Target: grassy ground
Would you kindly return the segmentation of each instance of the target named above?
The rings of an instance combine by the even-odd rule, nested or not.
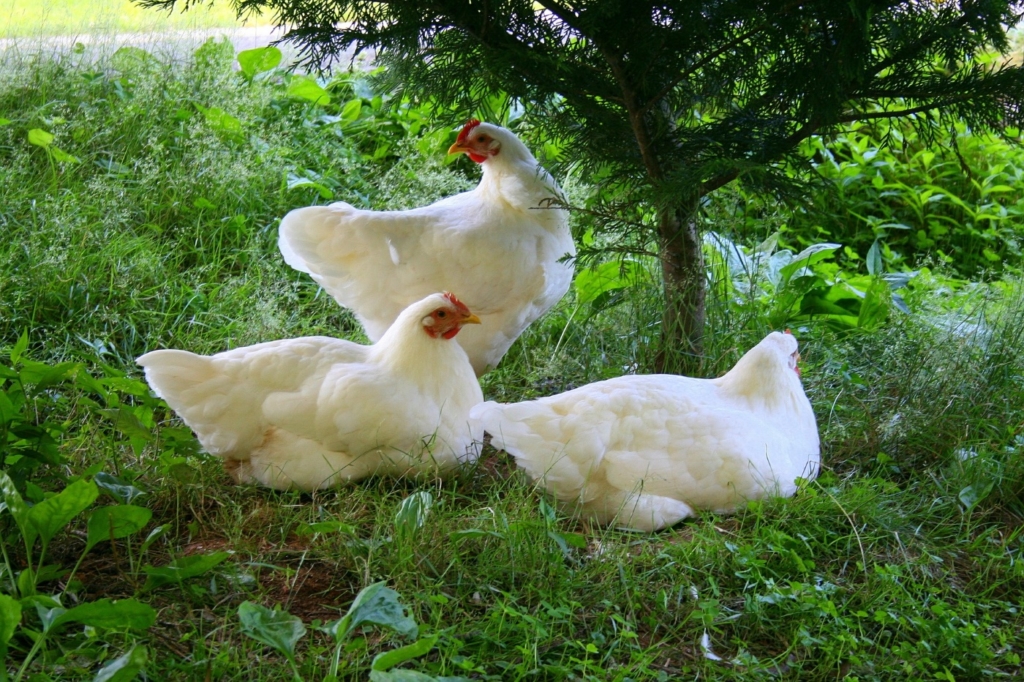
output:
[[[6,0],[0,7],[0,38],[26,38],[52,36],[171,31],[222,28],[235,28],[243,25],[237,18],[229,3],[204,4],[186,12],[167,13],[144,9],[128,0]],[[270,24],[264,17],[248,17],[244,25],[249,27]]]
[[[98,541],[70,575],[90,538],[89,510],[56,529],[45,560],[23,549],[11,512],[0,515],[6,558],[0,592],[20,595],[24,610],[11,638],[7,672],[18,679],[88,679],[127,651],[148,652],[148,680],[326,678],[336,640],[315,626],[340,619],[361,589],[381,580],[398,592],[429,644],[406,664],[372,679],[424,679],[421,675],[501,680],[832,679],[984,679],[1020,676],[1024,598],[1022,420],[1024,400],[1024,292],[1014,278],[984,286],[925,271],[903,292],[912,314],[893,313],[877,330],[839,333],[819,323],[794,325],[803,343],[805,382],[822,430],[824,473],[794,498],[753,504],[734,516],[705,514],[654,535],[589,528],[556,513],[501,454],[488,449],[478,465],[450,482],[377,480],[309,496],[230,485],[218,462],[201,454],[191,436],[142,385],[132,358],[152,348],[177,347],[203,352],[309,333],[361,338],[351,317],[280,260],[275,246],[277,221],[289,208],[333,198],[375,207],[417,205],[472,185],[471,168],[443,165],[450,134],[425,130],[428,113],[409,106],[385,113],[360,79],[338,81],[327,109],[287,94],[292,77],[275,71],[248,81],[230,68],[231,47],[210,43],[185,68],[173,69],[132,50],[101,64],[64,60],[7,63],[0,74],[0,221],[8,238],[0,246],[0,342],[6,350],[3,388],[20,417],[0,403],[7,436],[5,467],[36,507],[71,480],[107,472],[145,492],[131,502],[151,514],[136,532]],[[640,285],[622,289],[623,303],[600,311],[569,298],[526,333],[484,384],[486,396],[509,401],[551,393],[649,364],[651,336],[657,332],[656,289]],[[770,304],[716,300],[707,375],[720,372],[769,329]],[[286,610],[306,624],[292,664],[279,651],[247,635],[238,610],[245,601]],[[374,656],[410,642],[385,627],[366,627],[341,640],[339,678],[366,679]],[[56,636],[40,637],[58,613],[46,595],[59,595],[62,608],[132,599],[153,611],[152,622],[75,620]],[[13,431],[18,418],[53,437],[61,460],[35,466],[46,437]],[[127,501],[132,491],[107,484],[95,507]],[[422,524],[409,518],[409,503],[430,493],[430,510]],[[51,374],[19,357],[25,331],[27,358],[48,363],[77,362]],[[29,143],[32,129],[54,135],[47,145]],[[359,99],[361,113],[344,118],[345,103]],[[277,634],[299,632],[286,620]]]

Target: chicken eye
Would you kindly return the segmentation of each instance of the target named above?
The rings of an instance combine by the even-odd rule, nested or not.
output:
[[[446,317],[446,312],[442,310],[438,310],[436,314],[438,318],[442,318]]]

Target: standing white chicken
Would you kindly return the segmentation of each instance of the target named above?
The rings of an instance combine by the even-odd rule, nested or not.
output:
[[[224,458],[227,471],[239,482],[259,482],[277,489],[314,490],[376,474],[400,476],[448,471],[460,463],[476,459],[482,432],[468,423],[469,409],[483,400],[481,390],[464,351],[453,339],[463,325],[480,322],[453,294],[433,294],[407,307],[378,342],[370,347],[327,337],[312,337],[275,341],[232,350],[208,357],[179,350],[156,350],[138,358],[150,385],[196,433],[206,451]]]
[[[527,402],[503,405],[488,401],[472,409],[470,419],[491,434],[494,447],[508,451],[534,480],[540,480],[564,508],[600,523],[648,531],[672,525],[700,508],[729,513],[746,500],[772,495],[791,496],[796,490],[795,478],[816,478],[819,465],[819,438],[815,418],[799,378],[797,343],[792,335],[773,332],[743,356],[729,372],[718,379],[706,380],[670,375],[625,376],[587,385],[558,395]]]
[[[525,146],[510,130],[473,120],[464,127],[448,153],[465,153],[482,166],[483,176],[475,190],[449,197],[428,206],[404,211],[363,211],[343,202],[291,210],[281,222],[278,245],[288,265],[309,274],[342,305],[353,310],[372,341],[377,341],[405,306],[431,292],[441,290],[458,291],[481,319],[480,327],[466,330],[460,340],[478,376],[495,367],[521,331],[555,304],[569,288],[574,265],[559,260],[576,254],[565,210],[551,207],[551,201],[560,197],[562,191]]]

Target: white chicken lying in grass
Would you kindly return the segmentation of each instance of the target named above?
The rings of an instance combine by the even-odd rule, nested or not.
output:
[[[700,508],[729,513],[748,500],[773,495],[791,496],[796,490],[796,478],[814,479],[819,469],[819,436],[813,411],[800,382],[797,342],[792,335],[774,332],[745,354],[727,374],[712,381],[671,375],[626,376],[587,385],[558,395],[516,404],[483,403],[471,410],[471,421],[491,434],[494,447],[509,452],[533,479],[541,482],[565,510],[600,523],[650,532],[674,524]]]
[[[192,427],[206,451],[224,458],[225,467],[237,482],[258,482],[277,489],[314,490],[378,474],[397,476],[445,472],[477,457],[482,432],[468,423],[469,409],[482,401],[482,392],[464,351],[454,339],[464,325],[480,322],[454,295],[437,293],[408,306],[375,345],[367,346],[323,336],[274,341],[228,351],[207,357],[179,350],[157,350],[137,358],[151,387]]]
[[[372,341],[378,341],[405,306],[436,290],[457,291],[481,320],[480,327],[465,330],[460,340],[478,376],[495,367],[521,332],[557,302],[569,288],[574,265],[558,260],[576,254],[565,210],[550,206],[562,191],[513,132],[494,125],[472,121],[464,127],[448,153],[466,153],[483,168],[482,180],[474,190],[449,197],[428,206],[404,211],[363,211],[343,202],[289,211],[280,224],[279,247],[288,265],[307,273],[342,305],[353,310]]]

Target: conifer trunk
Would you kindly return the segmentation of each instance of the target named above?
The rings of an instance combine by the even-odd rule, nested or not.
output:
[[[675,207],[660,209],[658,221],[663,282],[665,299],[662,326],[661,346],[656,358],[657,372],[677,373],[695,369],[703,353],[703,335],[705,323],[706,279],[703,254],[697,220],[699,198],[695,195]]]

